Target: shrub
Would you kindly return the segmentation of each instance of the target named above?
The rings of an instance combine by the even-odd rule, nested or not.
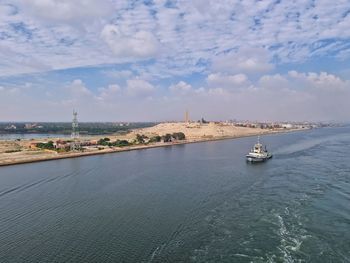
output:
[[[179,140],[184,140],[186,138],[184,133],[182,132],[176,132],[178,133],[173,133],[172,136],[174,139]]]
[[[161,138],[158,134],[157,136],[154,136],[150,138],[149,142],[153,143],[154,142],[160,142],[161,140]]]
[[[167,134],[163,136],[162,137],[163,141],[166,142],[171,142],[172,140],[172,135],[171,134]]]

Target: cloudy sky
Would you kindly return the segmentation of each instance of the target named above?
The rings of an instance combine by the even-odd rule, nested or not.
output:
[[[0,121],[69,121],[73,107],[78,110],[80,121],[148,121],[181,120],[187,108],[192,119],[203,118],[213,120],[239,119],[262,120],[327,120],[350,121],[350,0],[265,0],[261,1],[253,0],[152,0],[137,1],[111,0],[11,0],[0,0]]]

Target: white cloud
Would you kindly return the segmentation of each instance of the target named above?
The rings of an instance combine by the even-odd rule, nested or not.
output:
[[[223,95],[227,95],[229,94],[228,91],[222,88],[210,88],[207,93],[210,95],[219,95],[219,96]]]
[[[175,93],[177,94],[181,94],[183,95],[188,93],[192,90],[192,86],[183,81],[181,81],[174,85],[171,85],[169,88],[170,91]]]
[[[0,4],[0,16],[9,16],[13,14],[15,10],[14,7],[8,4]]]
[[[100,88],[99,90],[100,94],[99,95],[99,99],[112,99],[117,95],[121,94],[121,90],[122,91],[119,85],[115,84],[110,84],[112,85],[108,85],[108,87],[104,88]]]
[[[243,47],[236,52],[232,52],[228,54],[223,54],[218,56],[213,59],[213,63],[212,67],[214,71],[217,71],[233,73],[263,73],[271,70],[275,67],[269,62],[271,58],[270,58],[268,53],[266,49],[260,48],[249,48]]]
[[[107,93],[105,94],[112,93],[117,93],[121,91],[121,89],[119,85],[117,84],[111,84],[110,86],[109,84],[107,88],[102,88],[100,89],[101,93]]]
[[[82,80],[78,79],[74,79],[68,86],[68,89],[71,93],[72,95],[77,97],[84,96],[91,96],[92,94],[92,93],[85,85]]]
[[[214,110],[216,116],[235,113],[245,117],[254,116],[254,111],[241,113],[245,102],[252,101],[261,107],[267,107],[266,114],[269,118],[301,116],[304,111],[311,118],[346,118],[345,114],[349,109],[345,102],[349,92],[349,82],[333,74],[327,73],[332,65],[327,59],[346,59],[350,57],[349,30],[350,16],[345,13],[348,9],[349,1],[271,1],[235,1],[231,0],[217,1],[173,1],[174,8],[168,8],[165,1],[150,1],[147,5],[142,1],[131,2],[126,0],[99,1],[95,0],[77,1],[38,0],[28,1],[21,0],[0,2],[0,76],[0,85],[6,87],[2,92],[2,103],[8,104],[11,89],[23,101],[34,101],[37,94],[51,94],[50,98],[59,104],[63,101],[69,105],[83,101],[82,105],[96,106],[97,112],[106,108],[117,109],[112,100],[118,100],[118,106],[134,101],[142,112],[141,106],[151,109],[161,105],[160,96],[167,97],[173,109],[178,109],[186,103],[209,115]],[[90,79],[73,70],[57,71],[55,81],[38,89],[34,85],[25,90],[21,85],[32,76],[12,76],[20,74],[90,66],[98,72],[111,68],[108,64],[120,64],[121,70],[106,70],[107,79],[83,83],[80,79]],[[324,62],[316,67],[326,72],[319,73],[291,71],[287,74],[281,73],[279,66],[288,63],[284,69],[293,65],[302,66],[303,61],[310,60],[310,66],[317,62],[312,59],[321,57]],[[66,83],[72,73],[75,80],[57,92],[51,87],[60,85],[56,82]],[[155,85],[171,82],[175,84],[156,91]],[[143,99],[152,95],[154,105],[146,105]],[[107,86],[108,79],[121,86]],[[204,108],[205,103],[212,106]],[[105,87],[97,91],[98,86]],[[105,98],[114,98],[107,102]]]
[[[227,82],[230,82],[219,74],[211,74],[208,78],[208,86],[201,94],[191,93],[186,98],[190,107],[201,114],[195,118],[205,116],[209,119],[228,119],[232,118],[256,120],[265,120],[269,121],[280,120],[348,120],[348,112],[350,112],[350,104],[347,102],[350,97],[350,81],[341,79],[337,76],[325,72],[317,73],[313,72],[305,73],[295,71],[291,71],[286,74],[280,74],[264,75],[255,83],[248,80],[249,85],[242,89],[233,89],[227,88]],[[225,84],[219,85],[210,85],[209,79],[221,82],[223,79]]]
[[[113,6],[110,1],[88,0],[81,1],[59,0],[61,1],[53,0],[33,0],[29,1],[23,0],[18,1],[22,7],[24,12],[31,14],[33,17],[43,19],[44,21],[59,22],[72,22],[77,23],[90,21],[96,18],[103,18],[112,14]]]
[[[330,74],[326,72],[316,73],[312,72],[306,73],[301,73],[294,71],[289,71],[288,76],[292,79],[299,82],[301,84],[306,87],[311,85],[311,86],[315,88],[324,90],[333,91],[338,89],[342,90],[345,89],[349,89],[350,81],[346,80],[348,81],[343,80],[339,77],[332,74]]]
[[[126,90],[128,95],[138,97],[147,97],[151,95],[155,92],[155,87],[150,83],[144,80],[138,79],[132,79],[127,81],[127,85]]]
[[[225,72],[231,74],[243,73],[248,75],[267,72],[276,66],[270,61],[282,63],[289,62],[301,62],[314,57],[329,56],[341,59],[350,55],[348,41],[350,37],[349,28],[350,18],[343,13],[348,7],[347,1],[339,1],[335,3],[324,1],[317,1],[312,4],[308,1],[299,0],[295,2],[285,1],[219,1],[210,0],[204,4],[200,1],[179,1],[175,3],[176,8],[167,8],[164,1],[153,1],[146,6],[142,1],[137,1],[132,4],[127,0],[109,1],[88,0],[80,1],[35,0],[31,1],[17,0],[10,4],[0,4],[0,10],[4,15],[0,17],[1,46],[2,46],[0,71],[2,75],[9,75],[113,63],[134,62],[149,58],[156,58],[151,64],[137,66],[147,73],[156,76],[179,76],[196,72]]]
[[[248,83],[248,79],[246,75],[244,74],[239,74],[231,75],[219,73],[213,73],[208,75],[207,80],[208,84],[210,87],[219,88],[228,88],[226,89],[241,87],[246,86]]]
[[[350,105],[348,101],[350,97],[350,82],[330,73],[322,72],[318,73],[314,72],[304,73],[297,71],[291,71],[285,74],[266,74],[256,81],[247,78],[243,85],[244,88],[231,88],[223,85],[219,86],[209,82],[204,87],[198,88],[184,81],[180,81],[166,89],[166,87],[156,87],[151,83],[142,79],[129,79],[124,87],[114,84],[108,85],[95,91],[80,79],[75,79],[71,83],[51,88],[49,96],[43,97],[42,92],[43,88],[37,83],[33,83],[26,88],[25,81],[22,85],[6,84],[6,88],[1,90],[0,103],[0,118],[4,120],[23,120],[27,119],[36,120],[47,120],[56,118],[56,120],[69,120],[73,108],[77,109],[81,115],[83,120],[113,121],[118,120],[130,121],[135,120],[182,120],[184,109],[189,109],[193,119],[199,119],[203,117],[210,120],[240,119],[261,120],[349,120]],[[224,80],[234,84],[241,83],[244,77],[235,75],[216,74],[211,74],[210,80],[220,81]],[[42,108],[44,104],[48,111],[42,116]],[[125,108],[131,109],[125,112]]]
[[[116,56],[120,57],[143,58],[149,58],[156,55],[158,48],[158,42],[154,35],[150,32],[144,31],[138,31],[132,34],[127,34],[123,33],[121,29],[117,25],[107,24],[103,29],[101,33],[102,38],[108,45]]]
[[[292,88],[290,82],[286,77],[279,74],[274,74],[276,75],[264,75],[259,79],[258,84],[259,87],[262,87],[266,89],[272,89],[279,90],[288,88]]]

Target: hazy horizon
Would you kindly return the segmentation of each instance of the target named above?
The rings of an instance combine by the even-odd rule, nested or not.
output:
[[[246,122],[255,123],[259,122],[264,123],[274,123],[272,122],[281,123],[327,123],[342,124],[346,124],[350,123],[346,121],[322,120],[265,120],[243,119],[208,119],[202,118],[206,121],[211,122],[224,122],[228,121],[239,122]],[[178,122],[185,122],[181,119],[165,120],[156,120],[152,121],[142,120],[135,120],[131,121],[127,120],[113,121],[114,120],[109,121],[91,120],[79,120],[78,116],[78,123],[155,123]],[[0,123],[24,123],[22,124],[31,123],[70,123],[73,121],[70,119],[65,120],[50,121],[40,120],[24,120],[12,121],[0,120]],[[190,122],[198,122],[202,119],[200,118],[196,119],[190,119]]]
[[[320,121],[349,122],[350,102],[350,7],[348,1],[331,2],[327,1],[205,1],[174,1],[168,0],[140,1],[112,0],[62,1],[46,0],[26,1],[22,0],[10,1],[0,2],[0,121],[5,122],[67,122],[71,120],[72,109],[77,109],[80,122],[121,122],[155,122],[171,120],[183,121],[185,109],[190,110],[190,119],[227,120],[232,119],[266,121]]]

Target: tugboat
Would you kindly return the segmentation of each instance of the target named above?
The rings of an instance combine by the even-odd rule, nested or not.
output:
[[[264,146],[260,143],[260,135],[258,138],[258,143],[256,143],[249,153],[246,156],[246,160],[249,162],[263,162],[271,158],[272,158],[272,154],[267,151],[266,146],[262,147]]]

